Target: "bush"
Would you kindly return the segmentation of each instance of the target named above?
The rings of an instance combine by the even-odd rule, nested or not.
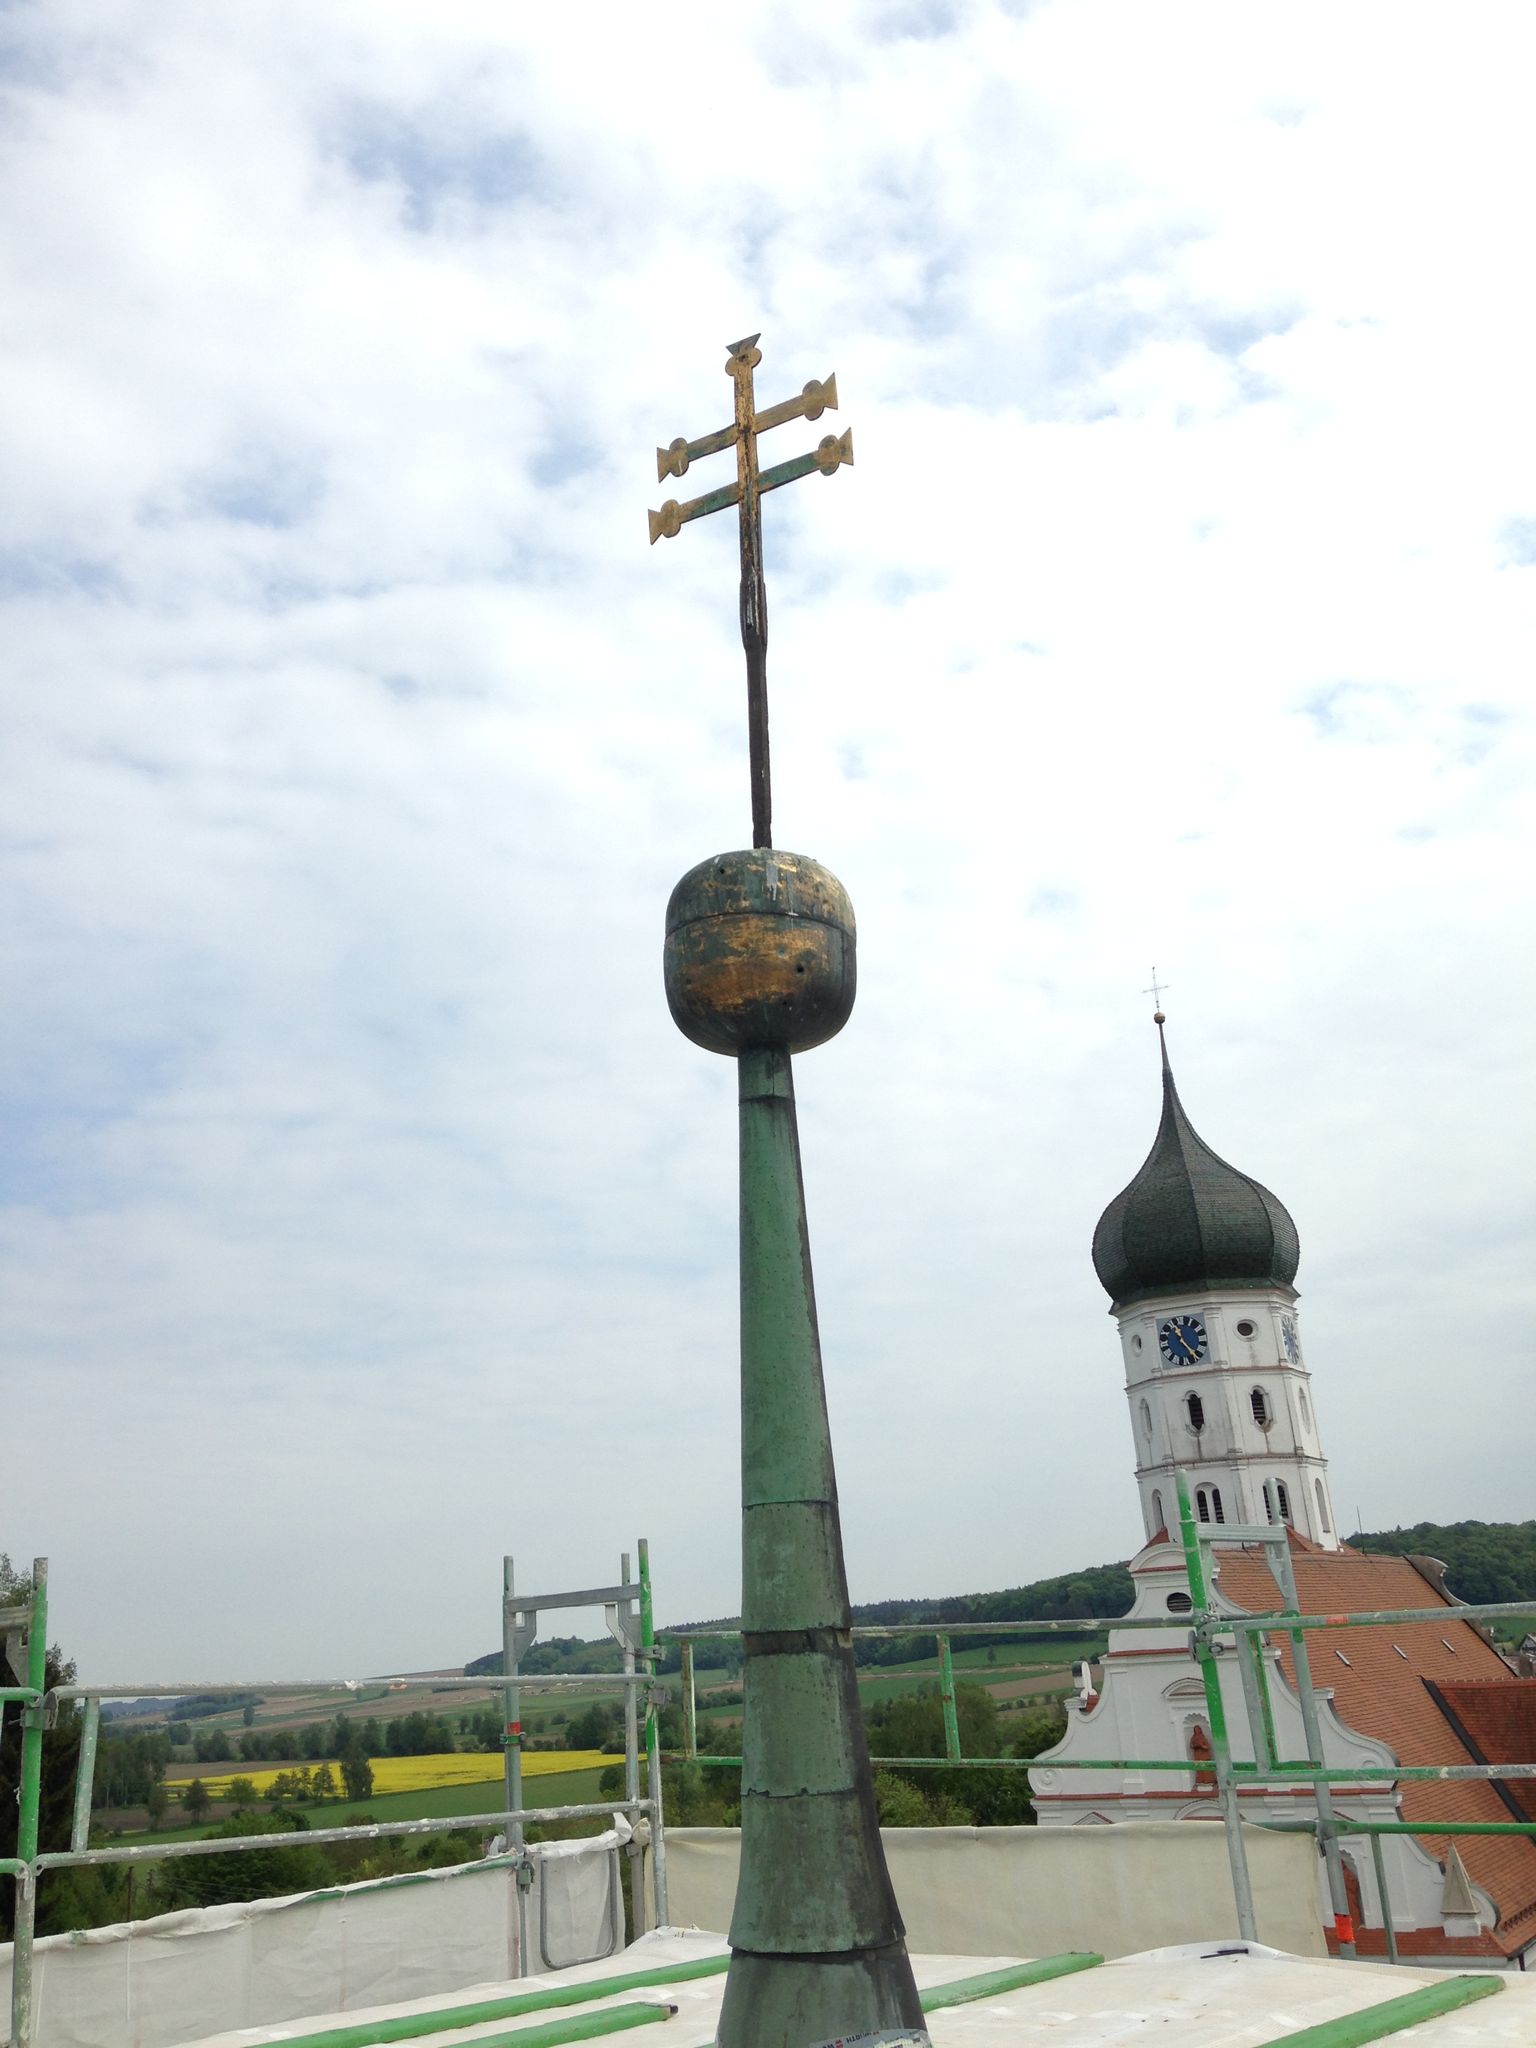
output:
[[[332,1869],[320,1846],[295,1841],[293,1820],[287,1816],[235,1815],[209,1831],[207,1839],[269,1833],[286,1838],[282,1846],[166,1861],[156,1873],[157,1909],[169,1911],[322,1889],[332,1882]]]

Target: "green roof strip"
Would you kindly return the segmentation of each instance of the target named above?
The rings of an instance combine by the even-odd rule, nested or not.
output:
[[[564,2048],[564,2044],[596,2038],[668,2020],[675,2015],[677,2008],[666,2004],[631,2004],[598,2012],[570,2015],[560,2020],[489,2036],[476,2036],[471,2048]]]
[[[1102,1955],[1091,1952],[1066,1952],[951,1981],[920,1993],[924,2013],[993,1997],[1100,1966],[1105,1960]]]
[[[1452,2011],[1503,1990],[1503,1981],[1494,1975],[1459,1975],[1306,2029],[1274,2037],[1261,2048],[1357,2048],[1386,2039],[1424,2021]]]
[[[392,2018],[384,2017],[285,2039],[284,2048],[375,2048],[445,2032],[603,1999],[631,1990],[648,1989],[726,1973],[729,1955],[712,1956],[576,1983],[544,1988]],[[512,2036],[477,2038],[474,2048],[493,2048],[494,2039],[514,2039],[520,2044],[587,2037],[525,2029]],[[668,2017],[672,2007],[618,2007],[618,2013],[642,2011],[653,2019]],[[613,2021],[615,2012],[584,2016],[593,2020]],[[623,2028],[647,2023],[630,2017],[619,2022]]]

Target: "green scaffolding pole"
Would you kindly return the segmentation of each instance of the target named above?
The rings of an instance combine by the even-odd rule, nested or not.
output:
[[[1226,1835],[1238,1926],[1244,1940],[1258,1940],[1253,1894],[1236,1791],[1219,1669],[1207,1634],[1213,1616],[1209,1606],[1198,1531],[1193,1511],[1187,1475],[1181,1469],[1175,1473],[1180,1525],[1192,1605],[1198,1618],[1193,1642],[1204,1686],[1210,1729],[1213,1762]]]
[[[647,1763],[647,1793],[652,1805],[650,1817],[653,1903],[657,1926],[669,1925],[659,1728],[654,1686],[648,1690],[645,1717],[645,1739]],[[648,1538],[637,1539],[640,1591],[639,1609],[641,1660],[649,1676],[654,1679],[656,1669],[655,1636]]]
[[[937,1638],[940,1666],[940,1687],[946,1755],[949,1762],[960,1762],[962,1758],[958,1721],[954,1670],[949,1636],[941,1634]]]
[[[33,1975],[42,1762],[45,1716],[48,1559],[38,1558],[33,1561],[31,1608],[28,1633],[27,1682],[30,1698],[22,1711],[17,1860],[23,1866],[16,1879],[12,1996],[12,2032],[14,2048],[31,2048]]]

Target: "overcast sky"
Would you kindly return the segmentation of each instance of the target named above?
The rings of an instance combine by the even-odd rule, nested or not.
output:
[[[730,1613],[738,1601],[734,1073],[671,1026],[659,979],[662,910],[681,872],[750,837],[732,517],[647,547],[646,507],[729,479],[729,456],[658,488],[653,448],[730,418],[725,344],[761,329],[760,404],[836,370],[841,412],[775,432],[765,463],[851,425],[857,464],[766,503],[777,839],[838,873],[860,917],[860,1001],[843,1036],[796,1065],[813,1249],[854,1599],[989,1589],[1128,1555],[1141,1537],[1117,1341],[1088,1258],[1094,1220],[1146,1154],[1159,1114],[1152,964],[1186,1108],[1207,1141],[1277,1191],[1299,1224],[1303,1331],[1336,1497],[1347,1523],[1531,1516],[1531,675],[1536,642],[1536,400],[1531,372],[1532,17],[1527,7],[905,4],[539,8],[481,0],[19,0],[0,27],[0,591],[3,639],[0,1549],[53,1559],[55,1634],[97,1680],[350,1673],[460,1661],[497,1643],[502,1552],[528,1590],[603,1582],[647,1533],[664,1622]]]

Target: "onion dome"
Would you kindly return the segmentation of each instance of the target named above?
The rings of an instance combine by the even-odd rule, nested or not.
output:
[[[1272,1192],[1216,1155],[1195,1132],[1179,1100],[1168,1058],[1161,1011],[1156,1016],[1162,1048],[1163,1110],[1154,1145],[1134,1179],[1106,1208],[1094,1232],[1092,1255],[1098,1278],[1115,1304],[1124,1305],[1152,1296],[1237,1286],[1292,1286],[1299,1263],[1299,1240],[1291,1216]]]

